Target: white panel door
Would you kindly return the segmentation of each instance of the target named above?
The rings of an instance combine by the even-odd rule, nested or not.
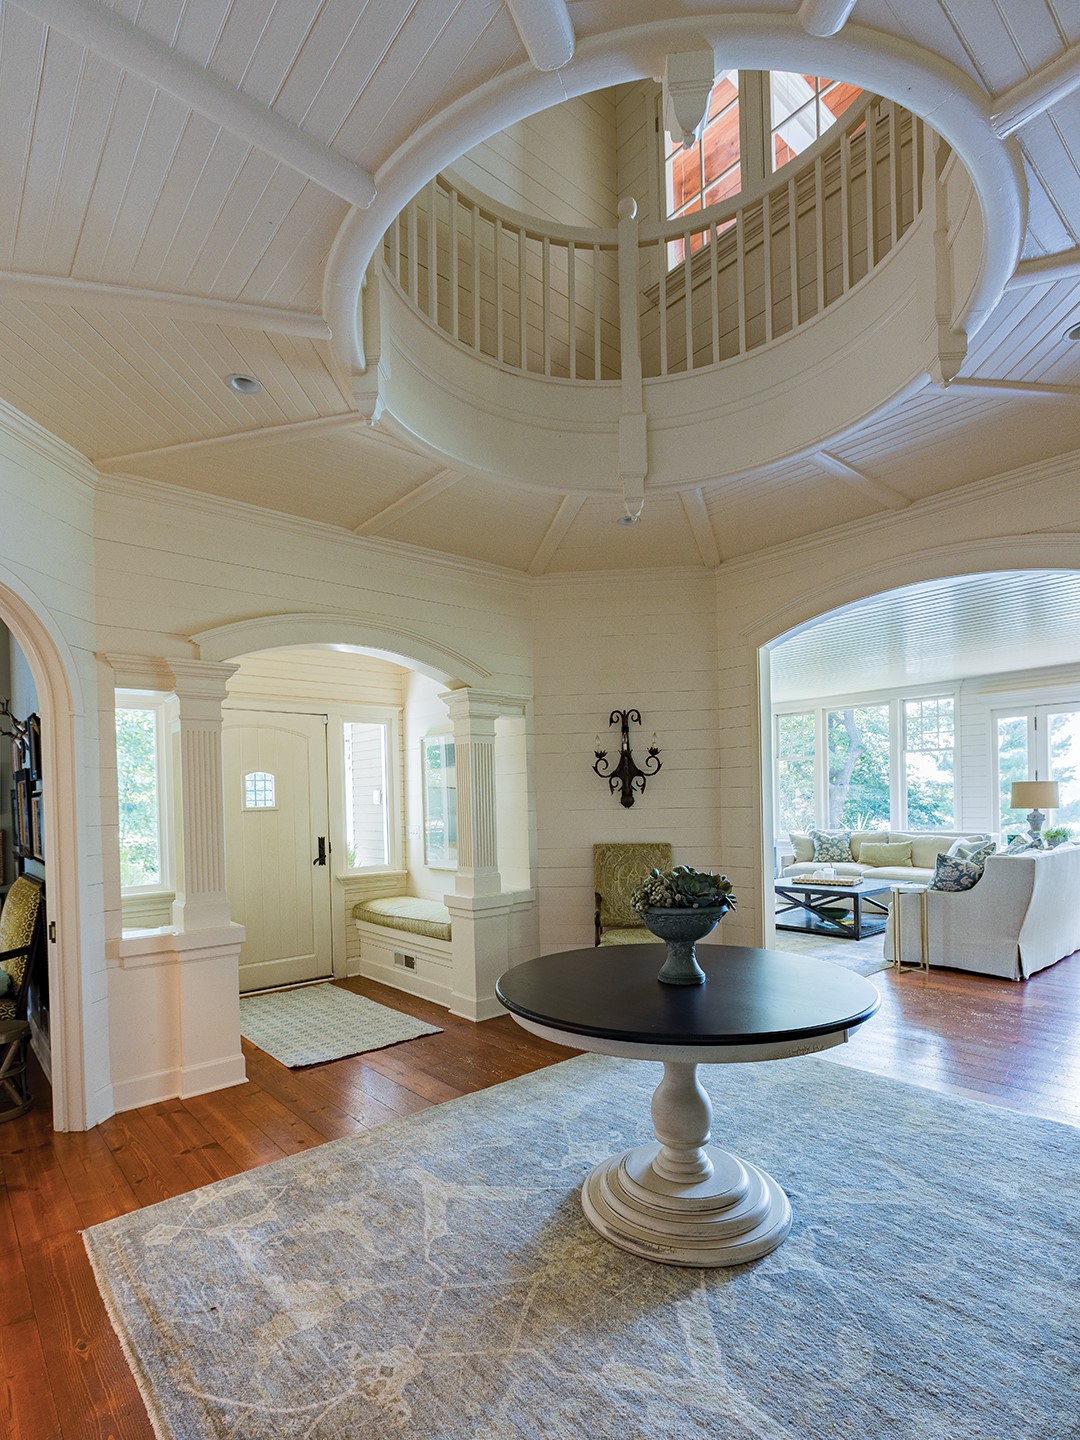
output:
[[[223,754],[227,888],[233,918],[247,928],[240,958],[240,988],[242,992],[328,977],[332,974],[331,873],[328,861],[328,813],[326,723],[323,716],[246,710],[224,711]]]

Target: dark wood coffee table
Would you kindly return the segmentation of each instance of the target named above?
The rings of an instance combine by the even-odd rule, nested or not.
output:
[[[837,966],[796,955],[735,946],[700,946],[697,957],[708,978],[701,986],[670,986],[656,980],[665,955],[663,946],[630,945],[576,950],[534,959],[505,972],[495,988],[499,999],[525,1029],[556,1043],[602,1054],[663,1062],[665,1072],[652,1100],[655,1141],[599,1163],[581,1189],[584,1213],[597,1231],[618,1246],[659,1262],[692,1266],[730,1266],[759,1258],[780,1244],[791,1226],[788,1197],[772,1177],[746,1160],[710,1144],[713,1107],[697,1075],[697,1065],[772,1060],[817,1052],[845,1042],[850,1033],[874,1014],[880,1002],[877,990],[866,979]]]
[[[783,877],[774,881],[777,899],[786,902],[777,912],[776,929],[845,937],[857,940],[880,933],[885,929],[888,909],[877,897],[888,895],[897,883],[893,881],[866,879],[855,885],[842,886],[818,879],[799,880],[793,877]],[[837,902],[851,900],[852,908],[844,917],[836,913]],[[779,917],[799,910],[803,913],[798,921],[781,922]],[[864,910],[864,901],[873,908],[869,916]]]

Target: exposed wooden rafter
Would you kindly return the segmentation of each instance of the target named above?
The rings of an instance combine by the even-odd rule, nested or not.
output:
[[[909,498],[884,482],[863,473],[827,450],[814,451],[812,458],[819,467],[861,494],[875,499],[889,510],[896,511],[906,508],[912,503]]]
[[[440,471],[402,497],[354,528],[354,533],[361,536],[376,535],[392,522],[409,514],[464,478],[460,471],[445,469]]]
[[[806,32],[817,37],[826,38],[836,34],[842,29],[855,7],[857,0],[802,0],[798,13],[799,23]]]
[[[679,493],[679,498],[703,564],[708,569],[715,569],[721,564],[722,560],[701,487]]]
[[[948,385],[949,390],[960,389],[981,391],[1003,395],[1010,394],[1025,398],[1073,398],[1080,397],[1080,386],[1060,385],[1004,379],[971,377],[954,378]]]
[[[565,537],[588,497],[580,494],[569,494],[564,496],[553,519],[536,550],[528,567],[528,574],[535,576],[543,574],[562,541]]]
[[[376,196],[373,176],[249,95],[96,0],[12,0],[18,7],[92,52],[157,87],[210,120],[357,207],[367,208]]]
[[[0,299],[11,299],[28,303],[42,303],[155,315],[167,315],[176,320],[277,333],[324,341],[331,340],[331,328],[321,316],[283,308],[70,278],[11,271],[0,271]]]
[[[92,460],[99,472],[120,474],[136,471],[142,465],[178,456],[191,458],[225,448],[233,450],[300,439],[315,434],[322,434],[344,429],[366,427],[365,418],[352,411],[342,414],[267,426],[205,438],[179,442],[146,450]]]
[[[1054,60],[1008,90],[993,97],[991,123],[998,136],[1006,137],[1046,111],[1051,106],[1067,97],[1080,87],[1080,44],[1074,44]]]
[[[575,51],[575,33],[565,0],[506,0],[508,9],[532,63],[538,70],[547,72],[559,70],[572,59]]]

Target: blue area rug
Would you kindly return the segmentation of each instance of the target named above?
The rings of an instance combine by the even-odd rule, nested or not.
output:
[[[588,1055],[94,1227],[85,1237],[98,1282],[161,1440],[704,1440],[1066,1440],[1077,1435],[1079,1130],[943,1095],[818,1059],[702,1068],[716,1106],[715,1138],[768,1169],[791,1195],[795,1225],[781,1248],[750,1266],[705,1272],[650,1263],[606,1244],[583,1219],[577,1190],[596,1161],[650,1135],[649,1101],[660,1067]]]

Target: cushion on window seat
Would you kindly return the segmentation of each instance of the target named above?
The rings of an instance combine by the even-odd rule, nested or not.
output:
[[[414,896],[394,896],[362,901],[353,906],[353,919],[449,942],[452,938],[450,915],[446,906],[441,902]]]

